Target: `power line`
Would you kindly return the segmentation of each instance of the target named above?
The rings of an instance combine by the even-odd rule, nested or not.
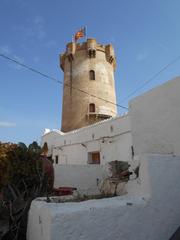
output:
[[[158,72],[153,75],[147,80],[143,83],[137,88],[128,95],[123,99],[122,100],[121,102],[123,102],[128,99],[141,89],[146,85],[153,80],[158,76],[164,71],[179,60],[180,60],[180,56],[177,57],[171,61],[166,65],[159,70]]]
[[[17,64],[27,69],[44,77],[60,84],[63,85],[63,83],[63,82],[53,77],[43,73],[36,69],[31,67],[16,60],[1,53],[0,52],[0,57],[1,57],[12,62]],[[71,86],[68,84],[64,84],[66,86],[70,88],[74,89],[90,96],[104,101],[112,104],[122,108],[128,110],[128,108],[119,104],[115,103],[105,99],[92,94],[90,94],[87,92],[81,89]]]

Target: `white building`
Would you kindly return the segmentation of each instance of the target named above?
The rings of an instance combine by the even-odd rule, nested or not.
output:
[[[55,186],[68,186],[77,187],[79,191],[83,191],[87,194],[98,193],[97,181],[102,180],[106,174],[104,165],[109,162],[115,160],[132,162],[139,154],[168,154],[180,156],[180,132],[179,128],[180,122],[180,97],[179,93],[180,85],[180,78],[178,77],[160,86],[155,88],[148,92],[130,101],[128,114],[107,120],[66,133],[56,130],[46,132],[42,137],[42,145],[46,142],[48,145],[48,154],[54,160],[55,178]],[[88,176],[92,176],[90,181]]]
[[[112,239],[135,240],[142,240],[146,239],[153,240],[169,240],[180,224],[180,190],[179,186],[180,168],[180,76],[132,100],[129,105],[129,111],[128,115],[107,120],[103,122],[71,132],[64,134],[57,130],[52,131],[42,136],[42,143],[47,142],[49,147],[49,155],[52,155],[56,162],[58,155],[58,163],[55,163],[55,184],[74,186],[81,190],[97,190],[96,180],[103,178],[106,171],[104,164],[111,160],[121,160],[128,161],[131,166],[139,162],[139,177],[128,181],[125,187],[126,191],[125,195],[107,199],[93,200],[77,203],[48,203],[37,199],[32,203],[29,215],[27,238],[29,240],[37,239],[41,240],[72,240],[78,239],[85,240],[105,240]],[[100,153],[100,164],[89,164],[93,162],[92,153]]]
[[[128,161],[132,158],[132,152],[131,145],[132,147],[131,131],[130,120],[128,115],[124,115],[124,116],[113,118],[88,126],[67,133],[63,133],[58,130],[53,130],[43,135],[42,140],[42,144],[47,142],[49,151],[47,155],[52,156],[55,164],[62,164],[60,165],[69,164],[104,164],[113,160],[117,160]]]
[[[113,118],[79,129],[66,133],[56,130],[49,131],[42,136],[42,145],[47,141],[49,152],[48,150],[48,155],[53,157],[54,164],[83,164],[103,164],[114,160],[129,161],[133,158],[134,154],[149,153],[175,154],[180,155],[180,150],[179,146],[180,138],[179,130],[180,118],[180,98],[179,94],[180,84],[180,77],[170,81],[130,101],[129,108],[129,113],[126,115]]]
[[[96,182],[97,178],[103,178],[105,163],[112,160],[121,160],[128,161],[131,166],[139,162],[139,177],[129,180],[126,185],[126,194],[122,196],[112,198],[97,200],[92,200],[79,203],[48,203],[38,200],[33,201],[29,214],[27,238],[29,240],[37,239],[40,240],[56,240],[60,239],[67,240],[97,240],[119,239],[128,240],[143,240],[147,239],[152,240],[169,240],[180,224],[180,192],[179,188],[180,168],[180,76],[130,101],[128,115],[107,120],[103,122],[71,132],[64,134],[57,130],[52,131],[42,136],[42,143],[47,142],[49,147],[49,155],[52,155],[55,162],[55,180],[57,185],[60,184],[77,185],[80,189],[87,188],[95,189]],[[99,160],[98,155],[100,154],[100,164],[90,164]],[[93,159],[93,153],[99,153],[94,160]]]

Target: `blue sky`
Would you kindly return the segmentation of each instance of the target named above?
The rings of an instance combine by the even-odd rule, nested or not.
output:
[[[66,43],[71,41],[71,36],[82,26],[87,26],[87,37],[95,37],[101,44],[113,43],[117,59],[117,69],[115,73],[117,100],[118,103],[127,106],[129,99],[124,100],[130,93],[157,72],[165,65],[175,58],[180,55],[180,17],[179,13],[180,5],[180,0],[153,0],[149,1],[141,0],[132,1],[128,0],[114,0],[110,1],[106,0],[93,0],[89,1],[81,0],[68,0],[64,1],[56,0],[51,1],[45,0],[1,0],[0,5],[0,52],[20,61],[54,77],[63,80],[63,74],[59,67],[59,62],[58,55],[64,51]],[[0,58],[0,141],[22,142],[29,143],[35,140],[39,140],[44,128],[60,128],[61,124],[62,87],[58,84]],[[180,75],[180,62],[179,60],[133,96],[131,98],[144,92],[176,76]],[[120,108],[119,113],[124,112]]]

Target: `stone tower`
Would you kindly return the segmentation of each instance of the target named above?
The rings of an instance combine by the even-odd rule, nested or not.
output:
[[[64,54],[60,55],[60,66],[64,73],[64,86],[63,97],[62,120],[62,126],[61,131],[66,132],[80,128],[111,117],[116,116],[117,112],[116,105],[115,106],[116,101],[114,77],[114,72],[116,64],[114,50],[112,45],[102,45],[97,43],[95,39],[87,39],[87,41],[83,43],[76,43],[72,42],[67,44],[66,50]]]

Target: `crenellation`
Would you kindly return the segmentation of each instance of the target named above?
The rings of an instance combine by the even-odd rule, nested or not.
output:
[[[87,56],[91,58],[95,58],[96,56],[96,51],[99,51],[105,53],[106,57],[106,59],[109,63],[113,65],[115,71],[116,63],[116,62],[114,50],[112,45],[110,44],[106,45],[100,44],[96,42],[96,39],[90,38],[92,39],[87,39],[87,42],[80,43],[70,42],[68,43],[66,47],[66,51],[63,54],[59,55],[63,57],[60,57],[60,65],[62,70],[64,70],[64,58],[66,58],[66,57],[71,61],[73,60],[76,53],[80,51],[86,50],[87,52]]]
[[[105,50],[106,56],[107,61],[111,64],[113,64],[114,68],[116,67],[115,55],[113,46],[110,44],[109,44],[105,46]]]
[[[66,55],[65,57],[65,54],[61,54],[59,55],[60,65],[61,69],[64,71],[65,59]]]

